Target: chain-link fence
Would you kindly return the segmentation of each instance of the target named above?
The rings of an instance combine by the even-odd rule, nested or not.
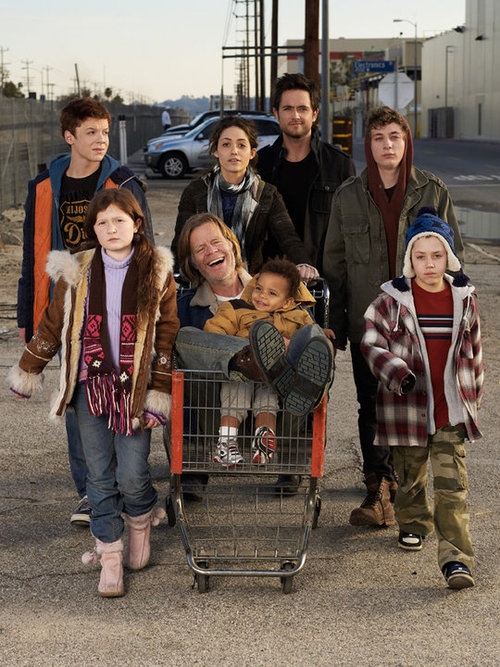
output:
[[[59,125],[59,112],[64,104],[52,101],[41,101],[30,99],[13,99],[0,97],[0,213],[8,208],[24,203],[28,181],[47,166],[54,155],[69,150],[61,135]],[[109,154],[120,160],[120,133],[126,138],[127,155],[131,155],[142,148],[147,140],[162,133],[160,108],[142,105],[128,105],[106,104],[113,118],[110,133],[110,141]],[[187,118],[171,118],[177,122],[187,122]],[[126,121],[120,132],[120,118]]]

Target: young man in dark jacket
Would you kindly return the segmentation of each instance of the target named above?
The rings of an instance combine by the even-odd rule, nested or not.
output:
[[[355,173],[352,160],[343,152],[320,140],[315,127],[319,112],[320,95],[315,83],[300,74],[286,74],[276,81],[273,103],[273,112],[280,125],[281,135],[273,144],[259,150],[257,168],[263,180],[276,186],[282,197],[298,234],[304,243],[309,263],[317,268],[322,276],[323,250],[332,199],[335,191],[342,182]]]
[[[273,144],[258,151],[257,169],[263,180],[276,186],[283,199],[296,230],[303,243],[309,263],[323,276],[323,251],[333,196],[338,186],[355,172],[352,160],[340,150],[320,140],[316,127],[319,112],[320,94],[316,84],[300,73],[292,74],[287,73],[277,80],[273,100],[273,112],[280,125],[281,134]],[[292,493],[298,486],[298,476],[280,475],[277,485]],[[271,238],[268,256],[278,255],[277,245]]]
[[[131,170],[107,155],[111,117],[107,109],[99,102],[91,98],[77,98],[70,101],[61,111],[60,122],[62,135],[70,148],[70,153],[57,156],[52,161],[48,169],[29,182],[23,230],[23,249],[22,272],[18,287],[17,317],[20,336],[24,342],[29,342],[49,301],[51,290],[50,279],[45,269],[47,256],[51,250],[64,249],[76,252],[85,248],[86,240],[83,229],[87,205],[96,192],[104,188],[127,188],[135,195],[145,215],[145,230],[149,240],[154,241],[150,212],[145,195],[145,186]],[[66,419],[70,467],[80,501],[71,518],[71,523],[78,525],[90,525],[90,511],[86,497],[86,485],[87,469],[75,416],[68,412]]]
[[[371,110],[367,120],[365,135],[365,155],[367,167],[358,177],[348,179],[337,191],[334,198],[324,251],[324,274],[330,290],[329,314],[331,327],[335,333],[337,350],[345,350],[349,339],[353,373],[359,406],[358,427],[363,463],[364,482],[368,492],[360,507],[355,508],[350,515],[350,524],[361,526],[388,526],[394,524],[394,512],[391,502],[397,488],[388,446],[375,446],[377,381],[362,355],[360,345],[365,326],[364,317],[365,310],[378,294],[383,283],[401,274],[405,250],[405,235],[421,207],[430,206],[454,229],[456,254],[463,258],[463,247],[453,205],[445,184],[433,174],[413,167],[413,144],[408,122],[395,109],[381,107]]]

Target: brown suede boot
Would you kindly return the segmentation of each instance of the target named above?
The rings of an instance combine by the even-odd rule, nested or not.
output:
[[[355,508],[351,513],[349,523],[356,526],[391,526],[395,524],[395,518],[390,496],[390,481],[384,478],[379,481],[374,473],[369,473],[366,477],[365,482],[368,491],[367,495],[359,508]]]
[[[119,597],[124,595],[123,570],[123,543],[121,539],[111,543],[104,543],[96,538],[96,545],[93,551],[85,553],[82,557],[82,562],[88,564],[100,562],[102,570],[98,587],[98,593],[103,597]]]
[[[251,347],[249,345],[244,347],[241,351],[234,355],[231,359],[228,367],[230,371],[234,371],[242,375],[249,380],[257,382],[265,382],[266,378],[257,363]]]
[[[128,540],[125,561],[125,565],[132,570],[139,570],[145,567],[149,563],[150,555],[150,531],[152,525],[158,525],[160,519],[165,516],[165,511],[160,508],[157,508],[145,514],[135,517],[124,514],[122,515],[128,527]]]
[[[398,482],[395,480],[391,480],[389,481],[390,501],[392,503],[394,503],[397,490],[398,490]]]

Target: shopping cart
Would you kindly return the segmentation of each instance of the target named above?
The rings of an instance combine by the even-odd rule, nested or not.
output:
[[[221,372],[197,370],[173,370],[171,429],[165,429],[167,452],[171,471],[170,490],[166,503],[169,525],[178,524],[186,553],[188,565],[192,569],[199,592],[208,592],[211,576],[258,576],[279,578],[284,593],[291,593],[294,578],[304,567],[311,530],[317,526],[321,505],[318,483],[323,474],[326,425],[326,395],[311,414],[299,419],[281,410],[277,414],[276,451],[270,463],[257,466],[251,463],[251,445],[254,434],[252,412],[239,428],[238,445],[245,462],[229,469],[214,461],[214,451],[217,440],[220,420],[220,386],[226,379]],[[181,479],[183,475],[209,475],[209,480],[199,502],[185,502]],[[298,475],[302,480],[298,494],[288,494],[286,486],[277,492],[274,482],[277,475]],[[326,316],[325,292],[321,289],[322,318]]]

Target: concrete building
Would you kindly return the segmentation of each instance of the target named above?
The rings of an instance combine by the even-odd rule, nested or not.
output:
[[[422,56],[422,70],[425,83],[422,88],[422,136],[482,140],[500,140],[500,66],[500,0],[466,0],[466,24],[425,41]]]

